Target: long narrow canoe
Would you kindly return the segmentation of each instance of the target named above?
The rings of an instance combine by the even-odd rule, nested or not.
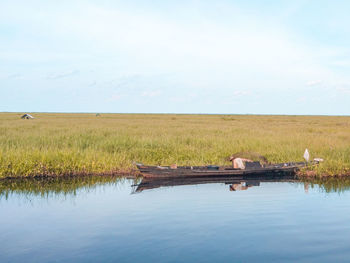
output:
[[[251,164],[244,169],[236,169],[231,167],[225,166],[215,166],[211,165],[207,166],[181,166],[174,168],[170,166],[149,166],[141,164],[137,164],[137,167],[145,179],[146,178],[183,178],[206,177],[220,177],[224,176],[239,177],[253,176],[272,175],[293,175],[301,168],[306,166],[307,164],[303,162],[295,162],[289,163],[274,164],[263,166],[255,164]]]

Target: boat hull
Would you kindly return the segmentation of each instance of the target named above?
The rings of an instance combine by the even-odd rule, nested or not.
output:
[[[186,178],[209,177],[236,177],[241,178],[249,176],[249,177],[262,176],[266,175],[267,176],[275,175],[279,176],[284,175],[294,175],[302,166],[302,164],[295,164],[297,165],[277,166],[267,167],[251,169],[240,169],[220,168],[216,170],[210,169],[206,167],[195,168],[181,167],[174,169],[167,167],[145,166],[137,166],[142,175],[146,178]]]

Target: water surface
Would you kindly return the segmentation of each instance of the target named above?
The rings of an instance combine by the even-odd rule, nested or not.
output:
[[[295,182],[225,182],[142,189],[139,193],[134,185],[140,181],[110,177],[88,177],[84,179],[43,179],[6,182],[0,181],[0,262],[221,262],[236,261],[240,262],[285,261],[311,262],[350,261],[350,194],[347,183],[335,181],[318,184]]]

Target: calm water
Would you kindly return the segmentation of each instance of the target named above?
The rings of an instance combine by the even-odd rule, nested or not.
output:
[[[135,193],[134,180],[110,178],[90,178],[77,180],[65,179],[48,181],[0,183],[0,262],[230,262],[262,262],[267,261],[350,262],[350,193],[347,186],[334,182],[321,185],[296,182],[255,182],[230,184],[216,183],[156,188]]]

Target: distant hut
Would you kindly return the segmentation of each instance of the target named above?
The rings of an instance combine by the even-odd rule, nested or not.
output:
[[[32,115],[28,114],[23,114],[25,115],[21,116],[21,119],[34,119],[34,117]]]

